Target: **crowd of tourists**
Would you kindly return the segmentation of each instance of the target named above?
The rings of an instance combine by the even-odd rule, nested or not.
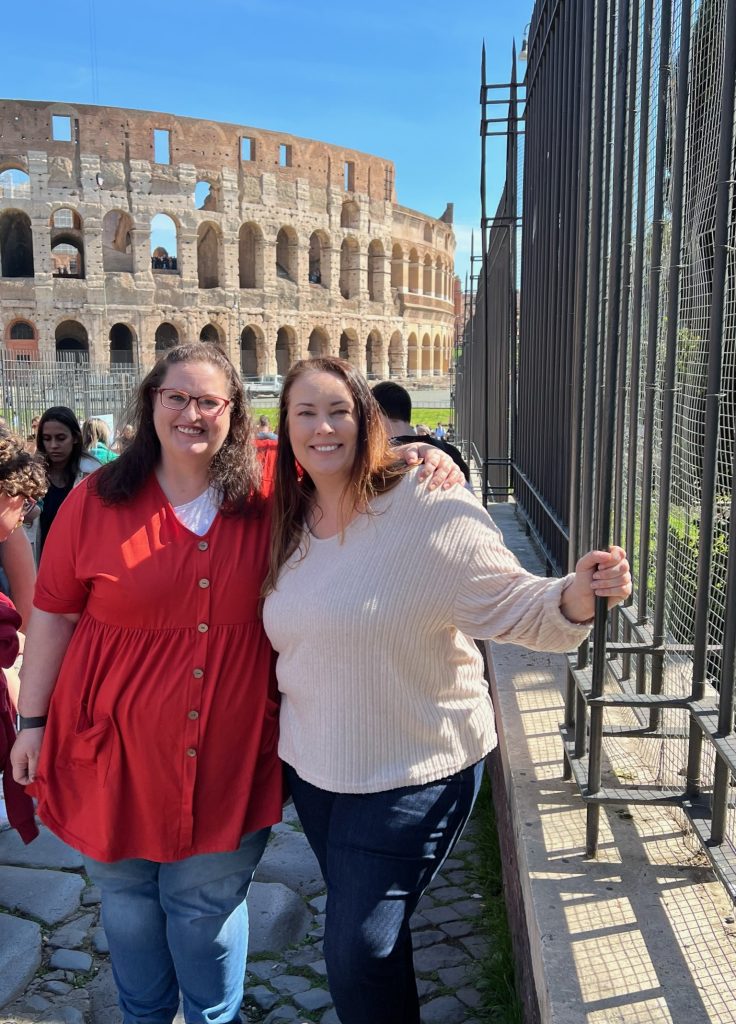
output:
[[[37,511],[39,562],[33,595],[17,613],[8,599],[0,604],[0,657],[11,679],[0,704],[9,748],[11,704],[17,706],[19,731],[3,777],[12,790],[13,822],[27,841],[33,836],[33,803],[41,822],[84,855],[87,871],[101,890],[103,918],[124,1024],[173,1024],[181,994],[187,1024],[240,1022],[248,938],[245,894],[286,798],[293,801],[327,884],[324,955],[335,1008],[342,1024],[419,1024],[419,1002],[412,961],[409,917],[462,831],[475,801],[486,756],[496,744],[493,711],[475,638],[494,638],[541,650],[568,651],[587,636],[597,596],[616,604],[631,593],[628,563],[621,548],[590,552],[562,579],[537,578],[522,569],[466,483],[465,472],[441,446],[398,432],[357,369],[335,357],[296,362],[285,378],[276,428],[253,422],[239,374],[220,347],[197,342],[168,350],[141,382],[120,438],[111,443],[103,420],[79,424],[71,409],[46,409],[29,444],[0,429],[0,541]],[[16,677],[18,643],[24,644],[19,693]]]

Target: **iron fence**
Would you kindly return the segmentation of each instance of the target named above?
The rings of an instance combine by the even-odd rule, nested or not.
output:
[[[462,358],[470,367],[456,384],[456,419],[464,441],[478,445],[484,463],[505,462],[518,508],[544,551],[551,571],[566,572],[584,550],[617,542],[628,550],[636,585],[632,602],[609,617],[600,601],[592,639],[571,659],[563,738],[566,774],[574,778],[588,807],[587,852],[596,852],[600,806],[606,803],[666,802],[682,809],[736,899],[736,744],[733,697],[736,684],[736,516],[732,516],[736,446],[736,236],[734,96],[736,88],[736,0],[537,0],[531,23],[523,112],[510,105],[507,135],[507,194],[514,189],[519,169],[514,162],[519,126],[524,126],[519,333],[494,310],[508,308],[514,288],[513,252],[493,249],[493,235],[511,214],[501,201],[501,220],[488,221],[474,312],[466,326]],[[487,408],[488,433],[479,428],[478,393]],[[489,478],[484,497],[496,497]]]

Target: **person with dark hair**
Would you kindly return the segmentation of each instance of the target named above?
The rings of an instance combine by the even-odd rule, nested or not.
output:
[[[44,456],[46,461],[49,486],[39,520],[40,528],[39,547],[42,552],[51,526],[62,504],[70,494],[74,486],[87,476],[100,468],[101,463],[91,455],[84,452],[80,425],[73,411],[65,406],[55,406],[46,410],[40,418],[37,434],[37,451]]]
[[[372,393],[381,408],[384,418],[384,424],[392,442],[396,444],[404,444],[416,439],[417,431],[411,424],[412,410],[412,401],[409,392],[395,381],[382,381],[373,386]],[[422,435],[422,441],[432,445],[447,453],[461,470],[468,484],[470,484],[470,470],[458,449],[437,433],[433,436],[428,433]]]
[[[0,771],[2,775],[3,793],[10,823],[27,844],[39,834],[34,819],[33,802],[13,778],[10,763],[10,752],[15,736],[14,722],[18,691],[17,669],[22,656],[18,631],[21,625],[21,618],[10,599],[0,593]],[[0,542],[4,546],[11,536],[22,534],[22,530],[18,530],[25,516],[46,491],[46,474],[42,459],[27,451],[23,441],[4,428],[0,428]]]
[[[248,934],[246,894],[272,825],[282,817],[282,771],[277,752],[278,702],[271,648],[263,630],[259,600],[268,565],[272,442],[264,442],[262,474],[244,389],[237,371],[219,346],[195,342],[167,350],[139,385],[131,414],[133,437],[121,455],[75,489],[60,509],[41,561],[19,701],[21,731],[12,754],[16,781],[33,785],[40,817],[54,833],[84,854],[88,874],[101,889],[103,919],[125,1024],[172,1024],[181,991],[187,1024],[227,1024],[240,1020]]]
[[[474,637],[520,643],[535,649],[563,651],[574,648],[587,636],[597,594],[616,604],[632,591],[624,550],[594,551],[579,559],[575,572],[560,580],[534,577],[518,564],[480,503],[464,489],[429,491],[390,449],[377,404],[362,376],[349,363],[331,357],[300,361],[288,372],[280,398],[279,443],[270,571],[264,591],[264,626],[278,656],[276,670],[281,697],[279,750],[298,815],[323,872],[327,887],[324,951],[329,985],[341,1024],[418,1024],[420,1017],[409,920],[421,896],[463,830],[478,791],[485,757],[496,744],[493,709]]]

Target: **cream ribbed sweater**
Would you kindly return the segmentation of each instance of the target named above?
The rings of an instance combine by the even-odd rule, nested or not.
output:
[[[546,579],[528,574],[503,544],[502,537],[476,499],[463,489],[429,491],[412,470],[393,491],[375,500],[372,514],[359,515],[348,527],[343,538],[309,539],[303,559],[295,555],[281,572],[277,590],[265,600],[264,625],[278,656],[277,675],[282,695],[279,754],[303,779],[321,788],[344,793],[374,792],[440,779],[478,761],[496,745],[494,717],[478,651],[470,637],[520,643],[537,650],[564,651],[578,646],[589,629],[571,624],[559,611],[560,594],[570,578]]]

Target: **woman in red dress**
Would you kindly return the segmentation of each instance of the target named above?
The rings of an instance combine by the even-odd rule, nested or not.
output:
[[[280,819],[282,803],[281,771],[277,756],[277,700],[271,651],[259,617],[259,593],[267,569],[270,517],[242,387],[233,365],[217,347],[200,343],[169,350],[139,386],[135,438],[123,454],[74,489],[61,507],[48,537],[37,584],[20,695],[21,731],[12,754],[16,777],[38,797],[38,815],[55,833],[84,854],[90,875],[102,891],[102,912],[125,1024],[172,1024],[182,990],[186,1022],[216,1024],[240,1020],[247,941],[246,893],[272,824]]]

